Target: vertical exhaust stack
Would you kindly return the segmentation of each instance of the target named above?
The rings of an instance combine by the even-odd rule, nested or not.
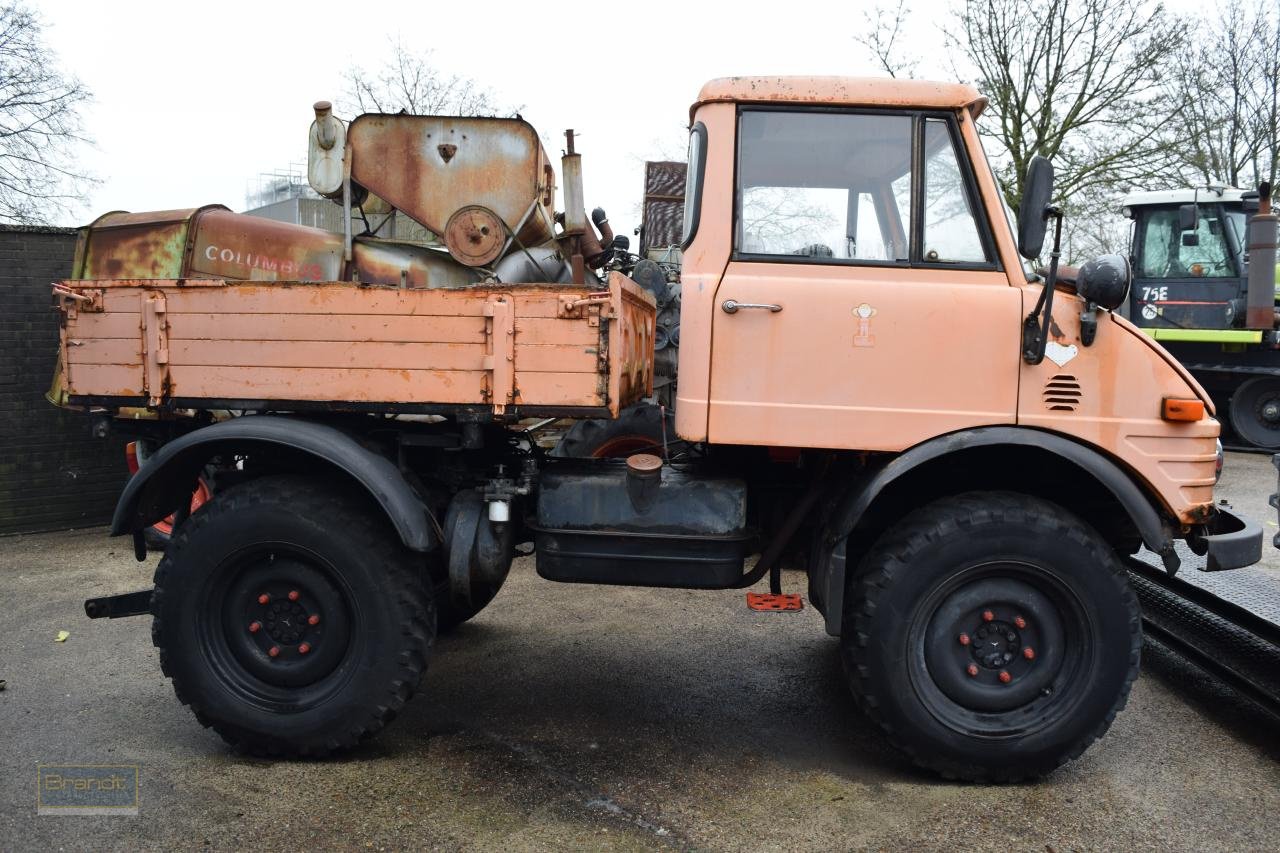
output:
[[[564,203],[563,234],[569,240],[573,284],[582,285],[585,279],[585,268],[582,247],[582,236],[587,231],[581,161],[581,155],[575,152],[575,135],[571,128],[565,131],[566,149],[562,159],[562,171],[564,191]]]
[[[1278,218],[1272,208],[1271,185],[1265,182],[1259,185],[1259,211],[1250,220],[1248,232],[1248,249],[1249,255],[1246,324],[1250,329],[1272,330],[1275,326],[1275,271],[1277,252]]]

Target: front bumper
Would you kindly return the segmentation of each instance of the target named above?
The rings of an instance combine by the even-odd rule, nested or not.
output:
[[[1194,551],[1207,557],[1204,571],[1212,572],[1246,567],[1259,562],[1262,556],[1263,530],[1257,522],[1238,516],[1228,507],[1219,505],[1215,510],[1213,519],[1202,526],[1187,540]]]

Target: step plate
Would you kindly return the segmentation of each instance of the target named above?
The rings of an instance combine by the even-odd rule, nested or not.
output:
[[[803,597],[798,594],[782,594],[746,593],[747,606],[753,611],[798,611],[803,609]]]

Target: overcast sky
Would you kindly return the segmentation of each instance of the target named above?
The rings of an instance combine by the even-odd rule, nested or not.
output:
[[[643,161],[682,152],[689,107],[703,81],[736,74],[876,74],[853,34],[863,27],[862,3],[848,2],[587,4],[483,2],[287,2],[283,0],[170,2],[44,0],[35,4],[47,24],[45,36],[66,70],[80,77],[96,95],[84,118],[96,145],[84,153],[85,166],[102,180],[75,225],[111,209],[142,211],[220,203],[242,211],[246,187],[260,173],[304,160],[313,101],[341,99],[344,70],[354,64],[374,69],[393,39],[434,51],[438,68],[472,77],[495,93],[499,101],[520,106],[558,166],[565,127],[581,133],[587,207],[605,206],[618,233],[629,233],[637,225]],[[935,59],[922,71],[946,76],[939,25],[951,4],[935,0],[913,4],[912,46]]]

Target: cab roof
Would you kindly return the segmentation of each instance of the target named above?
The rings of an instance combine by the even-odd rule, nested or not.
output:
[[[743,103],[794,103],[818,105],[894,108],[951,109],[968,108],[976,119],[988,102],[974,87],[965,84],[888,78],[822,76],[740,76],[714,79],[704,85],[690,111],[691,116],[702,104],[722,102]]]
[[[1256,192],[1230,187],[1200,187],[1169,190],[1162,190],[1130,193],[1121,200],[1122,207],[1182,204],[1197,202],[1202,203],[1239,202],[1248,194],[1256,198]]]

